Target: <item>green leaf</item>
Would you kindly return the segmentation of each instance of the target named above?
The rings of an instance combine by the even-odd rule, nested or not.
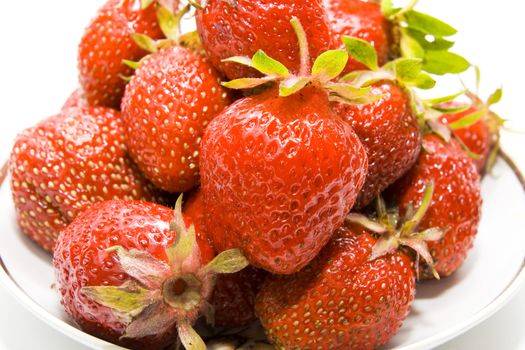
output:
[[[449,114],[456,113],[460,113],[469,109],[470,107],[470,105],[466,104],[468,105],[462,105],[454,107],[441,107],[440,105],[436,105],[429,108],[431,108],[439,112]]]
[[[151,292],[146,289],[141,287],[137,283],[129,282],[119,286],[91,286],[82,288],[81,291],[86,297],[104,306],[123,314],[129,321],[135,316],[141,313],[144,309],[154,301],[154,299]]]
[[[427,120],[427,125],[429,126],[433,133],[434,133],[447,143],[450,142],[452,135],[450,128],[442,123],[436,120]]]
[[[475,112],[465,116],[458,120],[447,125],[453,130],[464,128],[465,128],[474,124],[477,122],[486,115],[486,111],[485,110],[482,110]]]
[[[260,50],[253,55],[252,62],[254,68],[260,72],[267,75],[286,76],[290,74],[287,68],[283,64],[267,55],[264,51]]]
[[[299,91],[307,85],[311,81],[310,78],[306,77],[292,77],[290,78],[282,81],[279,88],[280,90],[279,96],[286,97],[291,95]]]
[[[420,45],[418,41],[408,35],[402,35],[400,41],[400,48],[402,57],[411,58],[424,58],[425,52],[424,48]]]
[[[370,219],[366,216],[362,214],[351,213],[347,215],[345,220],[348,222],[360,225],[368,230],[376,233],[381,234],[388,232],[388,229],[382,224]]]
[[[195,51],[202,49],[202,43],[200,39],[200,37],[197,31],[192,31],[194,32],[188,32],[183,34],[179,36],[179,41],[182,45]]]
[[[491,94],[487,101],[487,104],[490,106],[496,104],[501,101],[503,93],[503,92],[502,88],[500,88],[495,91],[495,92]]]
[[[381,3],[381,10],[384,15],[388,18],[393,16],[402,9],[398,8],[395,8],[392,0],[382,0]]]
[[[223,82],[220,84],[227,88],[234,89],[248,89],[256,87],[265,84],[269,82],[274,81],[278,78],[276,77],[264,77],[262,78],[242,78],[234,80],[227,82]]]
[[[360,39],[352,37],[347,36],[343,36],[342,40],[347,50],[352,58],[359,62],[363,64],[367,67],[372,70],[378,70],[378,64],[377,53],[374,47],[367,41]]]
[[[179,26],[176,18],[173,13],[163,6],[159,6],[157,10],[157,17],[159,25],[166,38],[173,40],[177,40],[180,33]]]
[[[411,84],[412,85],[420,89],[427,90],[434,88],[436,84],[436,81],[431,77],[427,74],[423,73],[420,73],[417,77]]]
[[[177,322],[177,332],[179,337],[182,344],[186,350],[206,350],[207,346],[206,345],[200,336],[192,327],[189,323],[185,322]]]
[[[451,36],[457,33],[457,30],[452,27],[446,23],[429,15],[421,13],[412,9],[411,11],[407,11],[404,15],[404,19],[408,27],[414,29],[418,30],[424,33],[433,35],[437,37],[446,37]]]
[[[455,94],[441,97],[432,99],[428,99],[423,101],[426,105],[437,105],[452,101],[456,99],[458,97],[466,93],[466,89]]]
[[[463,72],[470,67],[470,63],[463,57],[453,53],[446,51],[428,51],[425,56],[423,68],[426,71],[432,74],[442,75],[449,73],[455,74]]]
[[[423,196],[421,203],[415,213],[414,216],[404,223],[401,229],[402,233],[401,234],[402,236],[411,234],[417,227],[421,221],[424,217],[427,211],[430,206],[434,192],[435,187],[433,181],[426,184]]]
[[[341,83],[336,83],[332,84],[328,84],[324,87],[329,91],[338,95],[345,99],[350,100],[364,97],[370,94],[371,90],[371,87],[359,88],[349,84]]]
[[[340,75],[346,66],[349,58],[347,52],[342,50],[330,50],[321,54],[315,61],[312,70],[312,75],[317,78],[322,82],[327,82],[335,78]]]
[[[475,65],[474,65],[476,80],[476,91],[479,91],[481,82],[481,71],[479,66]]]
[[[227,62],[236,63],[247,66],[253,68],[254,68],[254,66],[251,58],[244,56],[236,56],[228,58],[222,60],[221,62]]]
[[[129,67],[133,69],[138,69],[140,66],[140,62],[133,61],[124,59],[123,61],[122,59],[123,64],[124,64]]]
[[[233,249],[222,252],[218,255],[209,263],[204,268],[205,272],[210,273],[227,273],[227,274],[239,272],[240,271],[249,265],[249,262],[239,249]]]
[[[157,46],[154,40],[148,36],[143,34],[137,33],[132,33],[131,36],[132,40],[142,49],[151,53],[154,53],[158,51]]]
[[[404,36],[407,36],[418,43],[421,48],[425,50],[432,50],[437,51],[448,50],[454,46],[454,42],[438,37],[434,37],[432,41],[427,40],[427,34],[415,29],[411,28],[404,28],[403,31]]]
[[[141,0],[142,9],[146,9],[156,0]]]
[[[162,281],[171,273],[170,266],[161,260],[157,259],[147,252],[135,249],[127,250],[120,246],[113,246],[105,250],[108,252],[115,252],[122,270],[145,286],[150,289],[158,289],[162,285]]]
[[[389,63],[387,67],[395,72],[396,77],[400,82],[407,83],[415,82],[419,78],[423,64],[421,59],[415,58],[401,58],[396,60]]]
[[[365,87],[370,85],[377,81],[386,80],[395,80],[395,72],[391,72],[387,70],[380,70],[376,71],[355,71],[348,74],[341,78],[338,82],[346,82],[351,84],[356,87]]]

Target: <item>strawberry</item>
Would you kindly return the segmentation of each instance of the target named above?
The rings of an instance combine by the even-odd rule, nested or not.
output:
[[[491,150],[494,145],[494,138],[488,126],[482,119],[467,127],[454,130],[454,136],[461,140],[462,143],[472,152],[479,156],[479,158],[473,160],[477,168],[480,173],[484,172],[489,156]],[[464,117],[478,112],[477,108],[473,106],[461,112],[444,115],[441,119],[442,122],[449,125],[460,120]]]
[[[220,84],[219,77],[205,57],[190,49],[179,46],[172,46],[148,57],[140,66],[126,88],[122,104],[122,114],[126,129],[126,143],[132,157],[149,180],[161,189],[171,192],[183,192],[194,188],[199,183],[199,158],[200,144],[204,129],[213,118],[231,103],[230,96]]]
[[[392,82],[385,81],[372,84],[372,94],[383,97],[376,101],[368,104],[352,104],[334,103],[333,108],[335,113],[350,124],[367,150],[369,165],[368,175],[364,186],[358,198],[357,207],[362,208],[369,204],[373,199],[410,169],[416,161],[421,148],[421,136],[418,118],[412,109],[409,95],[401,88]]]
[[[335,229],[341,225],[347,212],[351,209],[364,182],[367,170],[366,152],[351,127],[336,117],[331,111],[326,92],[310,86],[289,97],[279,97],[273,89],[263,94],[239,100],[214,119],[206,129],[201,148],[201,177],[208,232],[215,247],[220,251],[236,247],[241,249],[252,264],[274,273],[290,274],[300,270],[312,260],[329,240]]]
[[[297,74],[300,65],[299,54],[299,48],[296,44],[294,33],[289,23],[292,18],[296,17],[304,24],[308,40],[311,57],[315,58],[322,52],[334,46],[330,32],[327,14],[324,7],[323,0],[235,0],[231,1],[217,0],[207,0],[204,9],[198,10],[196,15],[197,29],[205,49],[212,64],[229,78],[233,79],[259,75],[256,71],[245,67],[222,61],[233,56],[252,56],[258,50],[262,50],[280,62]]]
[[[401,217],[412,211],[415,205],[421,201],[424,185],[432,181],[435,185],[434,197],[426,213],[419,224],[419,230],[425,230],[434,227],[440,228],[445,231],[444,237],[436,242],[429,242],[428,247],[435,263],[434,267],[440,276],[449,276],[461,266],[473,244],[480,220],[481,208],[480,179],[472,160],[454,139],[447,143],[437,136],[429,133],[423,139],[423,149],[415,166],[388,190],[389,198],[398,204]],[[424,267],[422,277],[427,278],[432,276],[428,267]]]
[[[59,237],[53,263],[61,296],[61,301],[66,311],[82,329],[94,335],[120,345],[137,349],[162,349],[173,341],[176,331],[186,349],[204,349],[205,345],[191,326],[207,308],[207,301],[212,293],[214,274],[236,272],[247,265],[246,260],[236,251],[226,252],[214,258],[213,251],[204,237],[195,231],[190,219],[182,215],[180,198],[173,213],[171,209],[147,202],[114,200],[100,203],[87,210],[70,224]]]
[[[492,111],[491,107],[502,99],[502,90],[498,89],[485,102],[475,94],[469,91],[466,92],[472,103],[469,108],[461,108],[462,105],[454,101],[446,103],[441,106],[444,110],[452,110],[460,108],[458,112],[453,112],[443,115],[440,120],[451,128],[455,137],[472,156],[479,173],[483,174],[492,168],[500,147],[500,131],[506,121]]]
[[[215,326],[232,329],[249,325],[257,320],[255,313],[255,302],[256,296],[267,274],[262,270],[253,267],[249,267],[237,273],[233,274],[224,274],[217,277],[216,284],[210,302],[214,309],[215,322]]]
[[[126,83],[123,78],[132,74],[133,70],[123,64],[123,60],[138,60],[148,53],[134,42],[131,35],[137,33],[146,34],[154,38],[162,38],[162,33],[157,22],[156,5],[151,5],[143,10],[141,0],[109,0],[99,11],[87,28],[81,40],[78,55],[79,81],[89,105],[119,108]]]
[[[309,263],[329,240],[332,234],[344,221],[344,217],[353,206],[365,180],[368,164],[365,150],[352,128],[332,112],[329,101],[334,98],[350,102],[354,100],[367,101],[369,89],[331,82],[345,69],[349,54],[342,50],[330,50],[319,55],[309,71],[310,59],[306,32],[298,19],[294,18],[289,21],[298,38],[302,75],[295,75],[283,64],[259,50],[252,58],[241,56],[229,58],[230,62],[253,68],[266,76],[259,78],[241,78],[222,84],[233,89],[251,88],[278,82],[280,87],[271,87],[263,93],[239,100],[225,110],[211,122],[205,132],[201,148],[201,179],[207,230],[213,244],[218,251],[239,247],[252,265],[276,274],[293,274]]]
[[[347,224],[337,230],[330,242],[310,265],[295,275],[287,276],[271,276],[264,282],[256,300],[256,311],[271,342],[279,349],[374,349],[387,342],[397,331],[408,314],[415,294],[415,275],[411,260],[405,253],[398,251],[376,258],[371,257],[377,240],[369,231],[355,224]]]
[[[253,267],[249,267],[235,274],[225,274],[217,276],[215,287],[210,302],[214,309],[214,322],[215,326],[226,328],[236,328],[248,325],[257,319],[254,312],[255,298],[260,286],[267,274],[263,271]],[[202,191],[197,191],[191,195],[189,199],[185,202],[184,211],[184,215],[191,218],[197,232],[205,232],[205,220]]]
[[[380,66],[388,62],[390,51],[390,24],[383,14],[379,4],[372,2],[366,2],[362,0],[324,0],[330,22],[330,27],[337,40],[337,43],[341,44],[340,37],[344,35],[361,39],[370,42],[377,51],[378,58]],[[355,60],[350,59],[344,72],[347,73],[356,70],[366,69],[364,65]]]
[[[88,107],[84,108],[70,108],[24,131],[17,137],[10,159],[10,165],[12,192],[19,224],[22,230],[47,251],[53,251],[57,236],[72,220],[94,203],[114,198],[159,200],[156,195],[160,193],[143,177],[128,157],[123,141],[123,128],[120,118],[120,113],[114,110],[100,107]]]
[[[64,110],[71,108],[74,108],[89,107],[89,106],[83,95],[83,93],[81,89],[77,89],[70,95],[64,104],[61,109]]]

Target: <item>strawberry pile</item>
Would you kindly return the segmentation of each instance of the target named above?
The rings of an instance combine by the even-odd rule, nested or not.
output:
[[[481,215],[480,179],[493,165],[499,150],[499,131],[504,121],[490,109],[502,97],[499,89],[486,102],[469,90],[424,101],[417,93],[435,87],[435,75],[463,73],[471,64],[451,50],[454,27],[410,7],[398,8],[390,1],[336,0],[194,0],[182,5],[176,0],[109,0],[98,12],[80,41],[78,63],[80,85],[58,114],[19,134],[10,157],[11,187],[20,230],[52,255],[62,306],[82,330],[101,338],[132,349],[163,349],[174,344],[200,350],[228,334],[232,350],[244,344],[255,348],[300,349],[373,349],[387,343],[399,330],[416,295],[416,281],[448,277],[460,268],[475,240]],[[261,324],[267,336],[253,340],[242,330],[255,323]],[[182,33],[180,23],[183,17],[195,18],[197,32]]]

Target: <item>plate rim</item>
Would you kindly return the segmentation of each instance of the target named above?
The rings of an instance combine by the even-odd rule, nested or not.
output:
[[[7,290],[23,307],[40,320],[48,325],[60,333],[92,349],[115,350],[120,350],[124,348],[91,335],[71,325],[49,312],[29,296],[16,282],[12,277],[3,260],[0,254],[0,284],[4,286]],[[434,348],[464,333],[478,325],[482,322],[489,318],[506,305],[518,292],[525,282],[525,256],[520,269],[506,287],[489,303],[470,317],[454,326],[425,339],[419,341],[410,345],[392,348],[396,350],[422,350]],[[4,181],[8,174],[8,164],[6,161],[0,169],[0,188],[4,185]],[[509,168],[513,168],[519,170],[515,164],[509,164],[508,160],[505,153],[501,152],[502,159]],[[519,181],[523,180],[518,174],[517,176]]]

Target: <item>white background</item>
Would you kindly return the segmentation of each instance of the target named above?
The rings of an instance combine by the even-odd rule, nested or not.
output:
[[[98,0],[37,0],[9,1],[3,0],[0,11],[0,117],[2,124],[0,131],[0,161],[7,158],[17,132],[56,112],[76,85],[76,46],[85,26],[102,1]],[[496,2],[485,0],[422,0],[419,8],[453,24],[459,31],[456,50],[481,67],[483,73],[482,90],[485,94],[500,86],[504,87],[504,101],[496,108],[504,117],[513,121],[508,125],[515,129],[525,130],[524,90],[522,86],[525,82],[523,38],[525,27],[523,16],[525,7],[515,0],[500,0]],[[85,348],[59,334],[27,312],[0,286],[0,349],[18,350],[31,348],[81,350]],[[499,349],[525,349],[525,288],[503,309],[490,319],[444,346],[439,349],[476,349],[480,350]],[[505,143],[521,167],[525,170],[525,157],[523,135],[506,135]],[[495,252],[491,259],[506,252]],[[513,205],[503,200],[501,205]],[[505,240],[505,232],[500,232],[501,236]]]

